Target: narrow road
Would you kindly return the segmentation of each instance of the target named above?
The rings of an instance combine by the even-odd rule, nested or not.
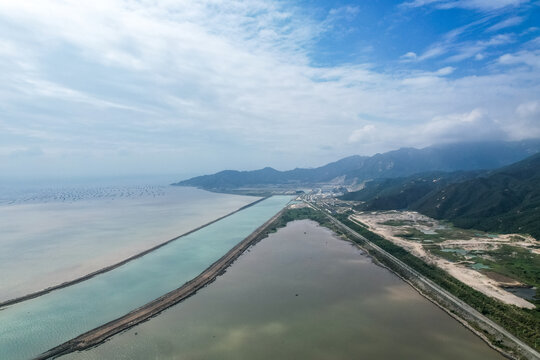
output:
[[[535,350],[494,322],[483,315],[466,303],[428,279],[405,263],[381,248],[364,237],[338,220],[326,211],[319,208],[313,203],[307,203],[317,210],[322,212],[337,226],[357,238],[362,240],[372,248],[408,272],[412,274],[424,285],[437,293],[455,306],[467,313],[479,323],[492,328],[515,344],[522,354],[529,359],[540,359],[540,354]]]

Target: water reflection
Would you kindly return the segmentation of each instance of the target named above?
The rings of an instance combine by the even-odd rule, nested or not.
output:
[[[91,350],[67,356],[63,359],[307,359],[501,359],[500,355],[491,349],[478,338],[387,270],[373,264],[371,260],[350,244],[334,237],[328,230],[308,221],[292,223],[256,245],[212,284],[184,302],[168,310],[159,316],[130,330]]]

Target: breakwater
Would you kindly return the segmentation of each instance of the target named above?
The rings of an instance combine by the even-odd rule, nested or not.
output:
[[[189,235],[206,227],[223,219],[258,203],[268,198],[269,197],[264,197],[242,207],[225,215],[193,229],[185,233],[163,242],[146,250],[140,252],[121,261],[102,268],[98,270],[72,280],[35,292],[19,297],[0,302],[0,309],[4,307],[28,300],[44,295],[53,291],[61,289],[90,279],[96,276],[113,270],[129,262],[141,257],[154,251],[182,237]]]
[[[177,239],[158,249],[114,269],[73,285],[56,290],[32,299],[4,307],[0,312],[0,358],[13,360],[34,358],[46,351],[100,326],[125,315],[180,287],[187,282],[195,278],[281,210],[289,202],[290,197],[277,196],[271,197],[188,235]]]
[[[36,357],[37,360],[47,359],[70,353],[70,352],[83,350],[97,345],[114,335],[147,320],[152,317],[157,315],[166,309],[193,295],[199,290],[213,281],[221,274],[247,249],[255,242],[260,239],[261,233],[278,218],[280,217],[284,210],[275,215],[238,244],[221,258],[196,277],[179,288],[166,294],[151,302],[121,317],[88,332],[77,337],[50,350]]]

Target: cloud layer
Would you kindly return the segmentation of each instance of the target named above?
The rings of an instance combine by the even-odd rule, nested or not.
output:
[[[0,107],[4,109],[0,124],[0,171],[17,174],[88,173],[130,173],[211,171],[226,167],[252,168],[270,165],[279,168],[316,165],[350,154],[365,154],[407,146],[424,146],[438,142],[500,138],[515,139],[540,136],[540,44],[539,37],[526,43],[515,40],[516,35],[496,33],[518,23],[516,16],[492,24],[483,39],[459,41],[459,35],[445,36],[419,56],[412,50],[384,69],[370,61],[317,67],[311,59],[319,38],[329,33],[340,16],[355,16],[360,10],[350,7],[333,9],[321,20],[305,10],[274,1],[142,1],[120,0],[77,2],[47,0],[14,2],[0,0],[0,29],[5,36],[0,41]],[[414,1],[404,7],[428,6],[488,9],[519,5],[520,1]],[[461,61],[487,55],[494,46],[516,42],[512,51],[494,55],[483,72],[455,74]],[[422,69],[422,62],[445,54],[446,58],[438,69]]]

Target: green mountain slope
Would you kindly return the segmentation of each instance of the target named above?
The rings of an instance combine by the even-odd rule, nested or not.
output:
[[[467,228],[475,228],[488,231],[529,233],[536,238],[540,238],[540,153],[517,163],[492,172],[487,176],[449,185],[424,197],[414,204],[411,208],[434,218],[451,220],[457,226]]]
[[[346,193],[340,199],[347,200],[362,201],[359,207],[364,210],[380,210],[403,209],[411,208],[423,198],[441,189],[450,184],[467,180],[476,177],[486,172],[480,171],[471,171],[467,172],[460,171],[448,173],[437,172],[417,174],[409,177],[388,179],[378,179],[367,182],[362,190]]]

